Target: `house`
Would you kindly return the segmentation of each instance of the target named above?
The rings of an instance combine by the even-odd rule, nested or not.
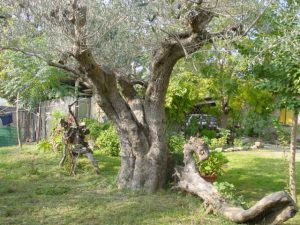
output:
[[[294,112],[293,111],[286,108],[285,108],[280,111],[279,120],[279,122],[285,126],[289,126],[288,127],[292,125],[293,121],[293,116]],[[300,140],[300,112],[298,115],[298,128],[297,137],[296,137],[299,142]]]

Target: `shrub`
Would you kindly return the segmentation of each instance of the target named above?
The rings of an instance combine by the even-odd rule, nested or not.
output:
[[[243,140],[238,138],[235,138],[233,142],[234,147],[243,147]]]
[[[212,139],[217,137],[217,133],[216,130],[204,129],[200,131],[201,135],[201,136],[206,137],[209,139]]]
[[[199,160],[197,160],[198,167],[201,174],[204,175],[222,175],[224,172],[224,168],[223,170],[224,165],[228,163],[228,159],[222,152],[212,151],[208,159],[202,162],[199,162]]]
[[[110,123],[101,123],[94,119],[88,118],[84,118],[83,121],[83,123],[84,121],[88,130],[89,128],[90,134],[91,139],[96,140],[102,131],[109,129],[110,125]]]
[[[185,139],[183,135],[181,134],[177,134],[175,135],[171,135],[169,138],[168,146],[171,153],[183,153],[183,147],[185,143]]]
[[[214,182],[214,185],[222,196],[231,202],[236,205],[236,204],[244,206],[246,205],[246,203],[243,197],[244,196],[238,196],[235,194],[237,191],[234,185],[230,183],[226,182]]]
[[[63,129],[59,126],[56,127],[56,128],[52,130],[49,138],[49,142],[51,143],[52,147],[53,150],[56,151],[62,151],[64,147],[63,133]]]
[[[118,135],[114,127],[110,125],[108,129],[104,130],[101,131],[100,134],[96,140],[95,144],[95,148],[97,148],[101,150],[104,153],[110,156],[119,156],[120,148]]]
[[[50,124],[51,130],[56,129],[59,124],[60,119],[66,118],[67,117],[66,113],[58,110],[56,110],[51,113],[51,117]]]
[[[53,148],[52,149],[52,144],[50,143],[51,142],[45,139],[42,139],[42,141],[41,139],[37,145],[38,150],[41,150],[45,152],[47,151],[51,151]]]
[[[192,117],[189,123],[187,123],[187,126],[185,132],[188,137],[192,136],[196,136],[198,134],[199,130],[199,118],[195,117]]]
[[[257,137],[264,140],[270,140],[272,135],[271,136],[272,132],[269,131],[275,130],[274,129],[274,125],[272,121],[273,120],[271,116],[269,114],[268,116],[253,112],[249,112],[246,117],[245,115],[243,122],[242,120],[243,134],[244,136],[255,137]]]
[[[209,145],[210,149],[215,150],[217,148],[222,148],[226,147],[227,143],[227,141],[230,135],[230,131],[225,129],[221,129],[220,133],[221,137],[219,138],[215,138],[211,139]]]

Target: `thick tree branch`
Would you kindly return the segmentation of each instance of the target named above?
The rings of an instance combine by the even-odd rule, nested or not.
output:
[[[141,99],[138,95],[138,94],[134,88],[134,87],[130,79],[127,79],[123,77],[119,77],[118,80],[119,86],[120,84],[122,94],[126,100],[127,103],[132,111],[134,116],[135,116],[136,121],[138,121],[140,125],[146,129],[147,129],[147,126],[145,121],[144,110],[143,104]]]
[[[242,207],[233,205],[221,196],[216,188],[210,183],[204,180],[200,175],[195,162],[193,153],[198,156],[200,161],[208,159],[209,151],[206,144],[202,140],[191,138],[184,147],[184,167],[176,167],[176,175],[179,180],[177,187],[188,192],[195,194],[201,198],[216,212],[222,215],[227,219],[236,223],[257,224],[268,224],[275,225],[280,224],[294,216],[298,210],[296,205],[292,198],[286,192],[282,191],[276,192],[269,195],[258,201],[255,205],[248,209],[243,209]]]

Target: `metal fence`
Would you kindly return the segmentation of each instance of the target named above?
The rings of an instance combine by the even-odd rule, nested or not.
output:
[[[4,127],[0,128],[0,147],[7,146],[16,145],[17,143],[17,129],[14,127]]]

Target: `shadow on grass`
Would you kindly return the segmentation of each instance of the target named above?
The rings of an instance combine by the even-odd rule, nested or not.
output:
[[[228,167],[224,176],[220,177],[219,182],[226,181],[235,185],[235,187],[239,190],[239,194],[244,195],[247,199],[251,201],[255,201],[261,198],[270,193],[282,190],[286,190],[288,186],[288,166],[287,162],[280,158],[276,159],[272,158],[258,157],[252,158],[242,157],[239,159],[243,161],[238,161],[234,158],[232,162],[229,163]],[[297,174],[297,189],[299,194],[300,178],[300,174]],[[300,163],[298,162],[296,163],[297,171],[300,171]]]

